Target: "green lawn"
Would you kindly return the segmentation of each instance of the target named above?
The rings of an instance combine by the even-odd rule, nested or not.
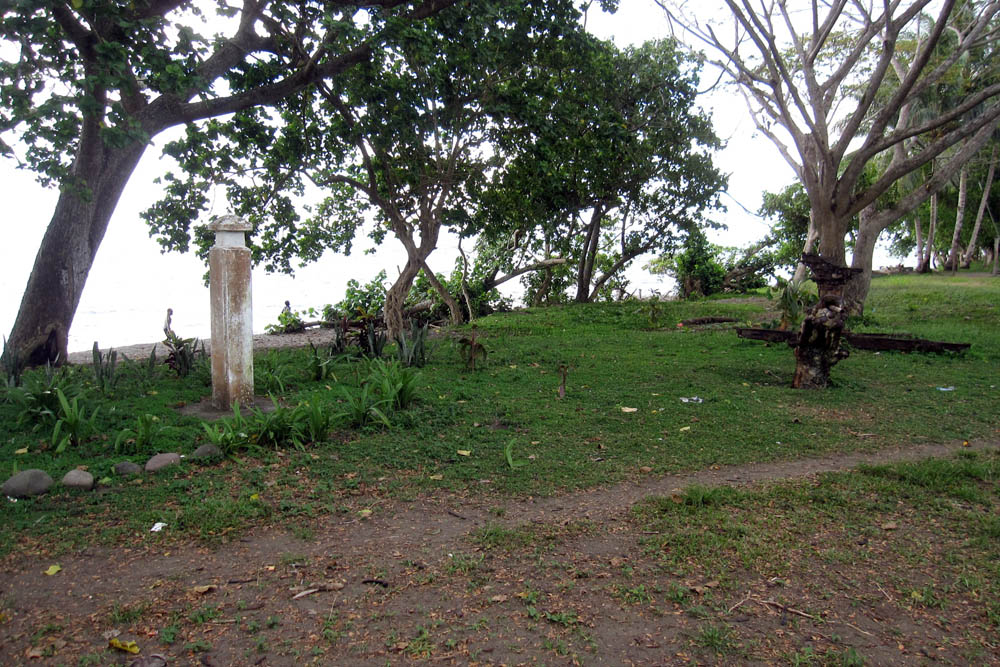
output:
[[[179,380],[162,367],[150,374],[140,362],[120,369],[118,385],[106,397],[96,389],[90,367],[69,368],[47,383],[41,370],[28,378],[33,400],[0,400],[0,477],[28,468],[44,468],[57,480],[72,467],[85,466],[104,482],[96,493],[71,492],[56,485],[46,497],[0,503],[0,553],[44,546],[58,549],[96,540],[109,542],[167,520],[174,533],[218,541],[258,522],[294,523],[300,518],[349,511],[388,493],[403,499],[440,488],[483,495],[545,495],[652,474],[704,468],[711,465],[789,459],[923,443],[997,437],[996,372],[1000,343],[996,314],[1000,280],[988,277],[902,276],[875,279],[863,330],[896,332],[973,344],[970,352],[956,356],[855,352],[833,370],[834,387],[809,393],[788,388],[795,363],[789,347],[739,340],[728,326],[678,327],[677,322],[691,317],[728,316],[756,324],[774,319],[766,298],[649,304],[634,302],[531,309],[483,318],[475,326],[489,357],[473,371],[466,368],[459,346],[446,335],[434,341],[430,360],[413,383],[417,399],[406,409],[392,409],[374,389],[368,398],[392,426],[368,411],[372,423],[362,429],[348,425],[362,400],[359,387],[369,372],[364,362],[344,359],[327,365],[327,378],[315,380],[308,350],[273,352],[256,358],[258,388],[288,406],[274,418],[253,417],[231,429],[228,460],[210,467],[187,462],[167,472],[130,481],[110,475],[111,465],[125,459],[143,463],[153,452],[174,451],[187,455],[210,437],[196,418],[179,416],[174,408],[210,393],[206,366]],[[93,431],[57,454],[45,405],[59,406],[44,388],[54,383],[77,392],[85,417],[97,409]],[[301,436],[305,402],[334,422],[317,437]],[[146,416],[147,438],[117,438],[122,429],[141,430],[136,418]],[[559,399],[560,365],[567,367],[566,398]],[[297,419],[300,435],[285,439]]]

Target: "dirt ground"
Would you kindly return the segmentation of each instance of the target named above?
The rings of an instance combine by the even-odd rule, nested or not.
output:
[[[871,664],[1000,664],[997,638],[975,638],[973,610],[958,603],[945,611],[897,604],[905,592],[881,587],[870,570],[873,560],[812,564],[778,580],[743,574],[733,586],[665,573],[642,547],[643,532],[629,517],[631,505],[650,495],[665,495],[689,485],[738,485],[805,476],[872,463],[951,455],[962,446],[935,445],[869,454],[713,469],[543,499],[509,500],[441,494],[409,501],[369,498],[343,515],[314,520],[308,526],[259,528],[218,547],[158,540],[155,535],[136,536],[135,543],[59,555],[21,553],[4,560],[0,577],[0,665],[129,664],[138,657],[109,647],[109,640],[135,643],[143,660],[160,654],[169,665],[213,665],[558,664],[662,665],[685,664],[784,664],[807,658],[802,664],[851,664],[847,646]],[[517,543],[516,532],[496,531],[498,543],[490,543],[489,530],[529,527],[531,543]],[[997,443],[972,443],[972,448],[997,450]],[[63,569],[51,577],[42,573],[55,562]],[[934,535],[910,535],[910,539],[933,541]]]

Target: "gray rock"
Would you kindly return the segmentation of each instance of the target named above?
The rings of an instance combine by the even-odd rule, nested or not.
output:
[[[114,465],[113,470],[116,475],[126,477],[141,474],[142,470],[142,467],[132,462],[126,461]]]
[[[168,466],[180,463],[181,459],[179,454],[175,453],[161,453],[156,455],[155,455],[147,461],[145,468],[146,472],[156,472]]]
[[[29,469],[18,473],[7,480],[0,488],[0,494],[15,498],[25,498],[43,494],[47,492],[53,483],[52,479],[45,471],[38,469]]]
[[[195,451],[192,455],[193,458],[202,459],[217,459],[223,457],[223,452],[215,444],[204,444],[195,450]]]
[[[94,488],[95,481],[93,475],[86,471],[78,469],[73,469],[66,473],[62,479],[62,484],[70,488],[74,488],[86,490],[90,490]]]

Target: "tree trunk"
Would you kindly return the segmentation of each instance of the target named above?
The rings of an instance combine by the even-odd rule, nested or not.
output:
[[[387,330],[387,335],[390,340],[394,340],[403,332],[403,307],[412,285],[422,266],[422,261],[419,257],[410,255],[407,260],[397,279],[387,292],[384,307],[384,318]]]
[[[995,167],[998,155],[998,147],[994,146],[991,156],[987,177],[982,193],[979,207],[968,247],[962,259],[961,268],[968,269],[975,253],[981,226],[988,202],[991,189],[995,173]]]
[[[919,268],[923,260],[924,248],[921,225],[920,219],[919,215],[914,215],[914,232],[916,240],[917,252],[917,269],[919,272]]]
[[[845,287],[843,305],[846,315],[863,315],[864,305],[870,289],[873,267],[873,254],[881,230],[873,227],[870,223],[871,218],[875,211],[874,204],[862,210],[860,214],[859,229],[855,243],[851,267],[855,269],[861,269],[859,273],[853,275]]]
[[[807,234],[803,249],[803,255],[812,253],[816,242],[819,236],[818,231],[814,223],[814,217],[810,209],[810,220],[807,230]],[[802,283],[805,280],[807,267],[804,263],[800,261],[797,266],[791,282],[797,285]]]
[[[960,261],[959,244],[964,223],[964,217],[967,195],[967,167],[963,166],[960,171],[960,178],[954,230],[948,257],[945,264],[946,269],[950,269],[953,274],[957,273],[959,261]]]
[[[937,216],[937,194],[936,192],[930,196],[930,217],[927,240],[926,241],[924,254],[920,259],[916,271],[920,273],[925,273],[930,272],[936,230]]]
[[[590,284],[592,280],[594,267],[598,250],[601,226],[604,212],[603,207],[597,206],[593,212],[587,230],[587,234],[581,256],[578,270],[577,293],[575,300],[580,303],[587,303],[590,299]]]
[[[543,280],[533,295],[531,305],[534,307],[539,307],[544,304],[552,285],[553,277],[553,269],[545,267]]]
[[[134,143],[124,148],[114,149],[82,142],[80,153],[75,162],[74,171],[79,181],[91,191],[82,197],[76,189],[64,187],[60,194],[54,212],[41,243],[8,342],[8,348],[15,351],[29,365],[65,362],[68,352],[68,334],[90,270],[113,213],[124,188],[135,169],[145,149],[145,144]]]
[[[447,306],[450,314],[450,320],[452,324],[458,324],[464,322],[464,318],[461,307],[455,298],[441,282],[427,264],[426,260],[422,260],[422,266],[426,277]]]
[[[819,301],[809,312],[803,321],[794,352],[797,366],[791,387],[804,389],[825,388],[829,385],[831,367],[848,356],[848,352],[841,347],[840,342],[846,319],[846,311],[842,306],[844,289],[861,271],[857,269],[844,267],[817,255],[803,255],[803,261],[811,270],[818,289]]]
[[[991,275],[996,276],[998,275],[998,261],[1000,261],[1000,236],[998,236],[994,239],[993,258],[993,263]]]

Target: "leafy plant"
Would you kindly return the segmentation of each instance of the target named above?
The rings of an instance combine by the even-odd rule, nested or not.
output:
[[[7,400],[18,407],[17,424],[21,426],[31,425],[33,430],[51,425],[57,420],[60,409],[60,404],[56,390],[61,391],[66,398],[74,398],[80,394],[80,387],[67,367],[56,369],[49,363],[42,369],[38,369],[24,374],[21,386],[10,388],[7,392]]]
[[[677,279],[680,296],[685,299],[698,296],[708,296],[722,290],[726,272],[717,257],[718,249],[711,245],[702,231],[695,229],[690,232],[685,242],[683,251],[673,257],[673,270]]]
[[[296,414],[294,420],[298,428],[300,438],[308,442],[320,442],[326,439],[333,424],[333,419],[326,406],[315,397],[298,405],[295,409]]]
[[[95,377],[95,382],[98,389],[102,394],[107,394],[113,391],[119,379],[119,375],[116,373],[118,352],[112,348],[105,354],[102,353],[96,340],[93,346],[93,370]]]
[[[290,310],[284,310],[279,313],[277,324],[269,324],[264,327],[267,334],[297,333],[305,330],[305,324],[301,314]]]
[[[775,300],[781,315],[781,319],[778,328],[782,330],[798,327],[807,311],[817,302],[817,296],[807,289],[804,282],[797,283],[778,278],[777,290],[768,289],[768,298]]]
[[[167,331],[167,336],[163,342],[169,352],[164,363],[176,373],[178,377],[187,377],[195,366],[196,361],[199,356],[203,359],[207,358],[203,341],[199,351],[199,340],[195,338],[182,338],[172,331]]]
[[[371,359],[376,359],[382,356],[387,340],[387,336],[385,330],[380,328],[376,328],[374,321],[368,318],[365,323],[365,329],[359,341],[362,356]]]
[[[389,400],[379,397],[370,383],[363,383],[357,393],[352,393],[345,387],[340,388],[342,396],[346,409],[338,413],[337,417],[345,420],[351,427],[364,428],[377,421],[391,428],[391,423],[385,411],[392,404]]]
[[[386,400],[391,407],[398,410],[403,410],[410,406],[417,397],[417,382],[420,377],[420,373],[412,368],[403,366],[398,360],[387,361],[382,359],[372,359],[368,365],[368,377],[364,384],[372,385],[381,397]]]
[[[271,350],[263,357],[258,359],[255,370],[255,384],[265,392],[269,394],[284,394],[288,386],[291,375],[289,368],[277,351]]]
[[[56,448],[56,453],[62,453],[69,444],[77,446],[90,435],[94,427],[94,423],[99,412],[99,408],[95,408],[88,418],[86,408],[80,405],[79,396],[74,396],[70,401],[59,387],[55,391],[60,408],[54,428],[52,437],[52,441]]]
[[[336,360],[339,355],[336,351],[336,345],[332,346],[326,351],[316,347],[311,341],[309,343],[311,354],[309,361],[310,373],[314,381],[321,382],[331,379],[336,383],[337,379],[332,369],[332,365]]]
[[[163,424],[159,417],[147,413],[136,417],[134,428],[126,428],[119,432],[114,443],[115,452],[119,453],[128,450],[132,452],[150,449],[157,438],[172,428]]]
[[[365,318],[370,318],[383,309],[385,300],[387,276],[385,270],[381,270],[373,280],[362,286],[355,278],[348,280],[344,299],[335,306],[336,311]]]
[[[255,407],[250,408],[250,417],[247,422],[250,442],[262,447],[266,446],[277,448],[287,443],[294,445],[297,449],[303,449],[296,421],[298,413],[291,409],[281,405],[272,394],[271,399],[274,408],[267,412]]]
[[[396,338],[398,360],[406,367],[423,367],[427,361],[426,345],[429,323],[420,324],[416,319],[411,319],[409,332],[403,330]]]
[[[216,446],[227,456],[252,444],[250,433],[251,429],[248,421],[241,412],[238,404],[234,403],[232,417],[220,420],[214,424],[202,423],[202,428],[208,442]]]

